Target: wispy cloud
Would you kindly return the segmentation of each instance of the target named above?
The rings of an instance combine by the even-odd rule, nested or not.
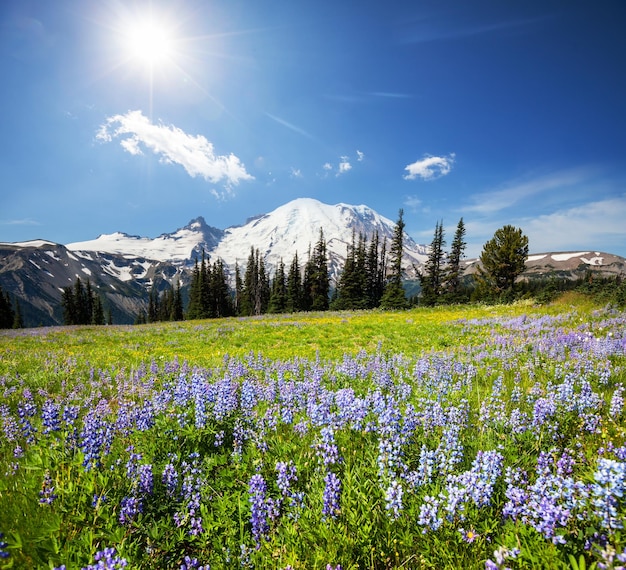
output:
[[[303,129],[294,124],[287,121],[270,113],[266,112],[265,114],[270,118],[281,125],[305,137],[310,139],[315,140],[315,137]]]
[[[18,219],[0,220],[0,225],[11,226],[38,226],[42,224],[30,218],[21,218],[23,219]]]
[[[588,169],[580,168],[557,172],[531,179],[515,181],[507,184],[503,187],[495,190],[476,194],[470,197],[470,204],[463,206],[463,211],[473,213],[488,215],[512,207],[529,198],[542,194],[554,194],[552,190],[573,188],[588,179],[592,172]]]
[[[363,152],[359,150],[356,151],[357,156],[357,160],[358,162],[362,162],[364,160],[365,156]]]
[[[414,180],[418,177],[426,181],[434,180],[446,175],[451,171],[456,155],[452,153],[447,156],[440,157],[426,154],[423,158],[413,163],[406,166],[404,170],[408,171],[408,174],[404,175],[404,180]]]
[[[403,39],[407,43],[421,43],[439,41],[454,40],[467,37],[513,31],[518,32],[523,29],[531,27],[546,18],[525,19],[485,22],[472,22],[466,17],[458,18],[456,21],[448,16],[444,18],[425,18],[413,23]]]
[[[423,202],[419,197],[415,196],[406,196],[402,204],[411,210],[409,211],[416,212],[421,208]]]
[[[613,253],[610,248],[622,247],[624,240],[624,220],[626,220],[626,193],[620,196],[592,201],[585,204],[532,218],[520,220],[519,224],[529,237],[529,243],[532,250],[537,252],[544,251],[551,251],[575,248],[596,250],[604,248],[607,253]]]
[[[291,172],[290,174],[291,178],[303,178],[303,175],[300,169],[297,169],[293,167],[291,168]]]
[[[159,157],[163,163],[181,165],[191,177],[200,176],[213,183],[223,182],[227,189],[243,180],[251,180],[255,178],[248,173],[240,159],[232,153],[228,155],[217,155],[211,142],[201,135],[190,135],[172,125],[154,124],[139,109],[125,114],[109,117],[96,134],[97,139],[104,142],[109,142],[119,137],[121,146],[132,155],[144,154],[142,149],[149,150]]]

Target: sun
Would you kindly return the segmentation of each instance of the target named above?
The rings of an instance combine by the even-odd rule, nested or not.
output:
[[[175,37],[173,31],[164,19],[159,19],[154,15],[134,20],[127,24],[124,35],[124,49],[129,60],[151,70],[161,67],[173,61],[175,54]]]

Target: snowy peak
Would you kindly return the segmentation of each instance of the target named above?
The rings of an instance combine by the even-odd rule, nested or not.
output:
[[[252,247],[258,248],[270,270],[275,268],[282,258],[287,266],[297,252],[301,264],[306,262],[309,250],[313,248],[319,239],[321,229],[324,235],[332,273],[336,275],[345,260],[348,246],[352,243],[353,233],[357,236],[361,233],[369,240],[377,231],[382,244],[385,239],[390,244],[396,224],[364,205],[355,206],[344,204],[328,205],[311,198],[300,198],[283,205],[269,213],[252,219],[242,226],[227,228],[223,238],[214,250],[210,252],[212,257],[220,258],[233,269],[235,263],[244,266]],[[418,245],[405,233],[405,266],[410,267],[414,264],[421,264],[427,257],[427,248]]]
[[[165,262],[181,262],[193,259],[203,251],[212,249],[220,241],[223,231],[207,225],[204,218],[200,217],[191,221],[188,225],[171,233],[165,233],[154,239],[145,237],[133,236],[119,232],[108,234],[103,234],[94,240],[71,243],[66,246],[70,251],[94,251],[119,255],[129,258],[140,258]]]

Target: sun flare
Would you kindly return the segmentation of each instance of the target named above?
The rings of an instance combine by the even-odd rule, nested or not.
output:
[[[174,36],[171,30],[165,22],[152,18],[140,21],[134,22],[129,26],[125,35],[125,46],[129,59],[150,68],[155,68],[161,66],[174,58]]]

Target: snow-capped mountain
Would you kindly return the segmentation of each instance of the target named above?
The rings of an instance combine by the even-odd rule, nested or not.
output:
[[[156,238],[133,236],[119,232],[111,234],[103,234],[93,240],[71,243],[66,246],[71,251],[90,251],[105,252],[120,255],[127,258],[137,257],[165,262],[176,262],[193,259],[203,251],[210,251],[218,244],[224,233],[222,230],[208,226],[203,217],[198,217],[185,226],[172,233],[165,233]]]
[[[357,239],[360,232],[369,240],[377,231],[381,244],[386,238],[388,251],[396,224],[364,205],[355,206],[346,204],[328,205],[310,198],[301,198],[290,202],[269,213],[249,220],[245,225],[226,229],[222,239],[210,253],[213,258],[221,258],[232,270],[236,261],[244,268],[252,246],[258,248],[271,272],[281,260],[288,266],[296,252],[302,265],[307,260],[309,250],[314,248],[322,229],[326,243],[331,275],[336,276],[345,262],[348,246],[352,243],[353,231]],[[427,259],[428,247],[418,245],[405,233],[404,240],[404,265],[411,275],[414,264],[419,265]]]
[[[318,241],[321,229],[324,233],[332,276],[336,276],[341,270],[354,232],[357,238],[360,232],[369,240],[377,230],[381,244],[386,238],[388,250],[396,224],[364,205],[355,206],[346,204],[327,205],[315,199],[301,198],[292,201],[266,214],[252,218],[242,225],[221,230],[208,226],[201,216],[183,228],[152,239],[120,233],[104,234],[93,240],[67,244],[68,250],[100,252],[119,255],[126,258],[139,257],[177,264],[188,264],[200,256],[203,250],[210,259],[221,259],[233,273],[236,262],[244,268],[252,246],[260,250],[270,274],[282,258],[287,266],[296,252],[302,264],[306,262],[308,253]],[[406,233],[404,239],[404,263],[408,276],[414,276],[414,265],[418,266],[427,259],[428,247],[416,244]]]

